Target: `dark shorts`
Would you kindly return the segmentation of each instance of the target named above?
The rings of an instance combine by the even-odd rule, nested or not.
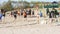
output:
[[[23,13],[20,14],[23,15]]]
[[[27,18],[27,16],[24,16],[24,18]]]
[[[3,16],[5,17],[5,13]]]
[[[51,16],[48,18],[53,18]]]
[[[16,14],[15,16],[14,14],[14,18],[17,18]]]
[[[2,18],[3,17],[0,17],[0,21]]]

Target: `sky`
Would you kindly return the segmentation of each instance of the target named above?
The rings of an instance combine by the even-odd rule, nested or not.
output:
[[[51,2],[56,1],[60,1],[60,0],[24,0],[29,2],[34,1],[39,1],[42,2],[40,1],[47,2]],[[7,2],[8,0],[0,0],[0,3],[3,3],[5,1]],[[17,0],[12,0],[15,1],[19,1]]]

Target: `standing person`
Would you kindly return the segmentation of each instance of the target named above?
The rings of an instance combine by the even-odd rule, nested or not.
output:
[[[23,9],[21,9],[20,13],[21,11],[21,15],[23,15]]]
[[[51,11],[49,11],[49,22],[51,23],[52,18],[51,13]]]
[[[40,17],[44,16],[43,15],[41,11],[40,12]]]
[[[29,15],[31,15],[31,8],[29,11]]]
[[[3,13],[3,17],[5,17],[6,10],[2,9],[1,10],[2,15]]]
[[[17,13],[20,17],[20,11],[18,9]]]
[[[56,19],[57,15],[59,15],[58,11],[55,9],[54,8],[55,13],[55,17]]]
[[[27,18],[27,14],[24,10],[23,14],[24,18]]]
[[[32,15],[34,15],[34,9],[32,12]]]
[[[12,17],[14,13],[12,11],[11,13],[11,17]]]
[[[26,11],[24,11],[23,14],[24,18],[26,18],[24,21],[27,20],[27,15]]]
[[[59,18],[60,16],[60,11],[59,13]]]
[[[55,12],[55,18],[57,23],[58,21],[58,19],[56,19],[60,16],[59,15],[58,11],[54,8]]]
[[[17,11],[15,11],[14,13],[14,17],[16,20],[17,16]]]
[[[51,14],[51,10],[49,13],[49,18],[52,18]]]
[[[31,16],[31,10],[30,8],[29,12],[30,18]]]
[[[2,21],[2,16],[3,16],[1,12],[0,13],[0,21]]]
[[[48,8],[45,10],[48,12],[46,12],[48,16],[49,10]]]
[[[60,20],[60,11],[59,13],[59,22]]]
[[[49,12],[49,17],[51,22],[53,22],[54,18],[53,20],[54,16],[54,10],[53,10]]]
[[[54,14],[55,14],[54,10],[53,10],[49,12],[49,18],[54,18]]]

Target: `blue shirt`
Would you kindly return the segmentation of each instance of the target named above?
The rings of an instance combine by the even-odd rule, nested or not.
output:
[[[2,17],[3,16],[0,12],[0,17]]]
[[[40,12],[40,17],[42,17],[42,12]]]

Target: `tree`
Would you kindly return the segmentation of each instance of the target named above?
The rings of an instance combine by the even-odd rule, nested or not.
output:
[[[12,10],[11,0],[10,2],[10,0],[1,8],[8,10],[8,11],[11,10]]]

